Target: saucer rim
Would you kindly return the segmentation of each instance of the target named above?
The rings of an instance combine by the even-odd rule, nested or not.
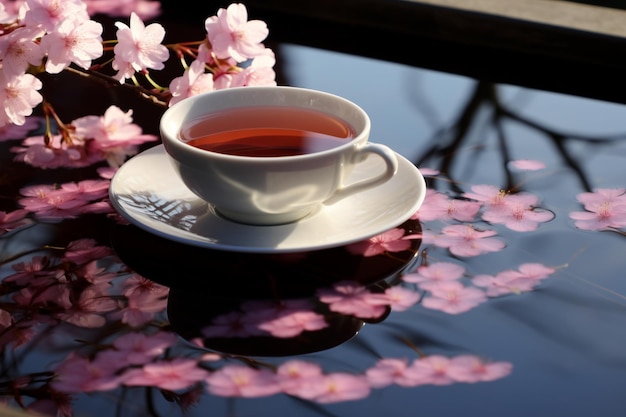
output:
[[[242,246],[231,243],[223,243],[210,241],[210,236],[190,233],[164,222],[157,223],[165,229],[174,229],[179,233],[172,233],[150,225],[156,221],[148,219],[145,214],[125,207],[123,202],[118,199],[119,193],[115,192],[116,186],[123,174],[125,165],[138,163],[142,155],[154,154],[167,155],[164,146],[160,144],[134,155],[120,167],[111,180],[109,190],[110,201],[117,213],[132,224],[152,234],[171,241],[202,248],[216,250],[245,253],[271,254],[304,252],[341,247],[370,238],[400,225],[410,219],[423,203],[426,195],[426,185],[424,177],[416,166],[401,155],[394,151],[399,163],[398,171],[405,170],[405,175],[414,175],[417,187],[417,197],[411,206],[407,206],[402,216],[397,216],[393,222],[386,222],[384,227],[373,228],[366,233],[356,234],[349,239],[345,239],[318,244],[314,243],[294,246]],[[206,211],[212,216],[219,217],[226,224],[232,224],[234,228],[254,229],[260,227],[267,229],[273,229],[284,225],[270,226],[264,226],[246,225],[228,220],[218,216],[212,208]],[[201,200],[185,187],[190,196],[197,201]],[[321,208],[309,218],[314,220],[317,214],[325,209]],[[389,183],[383,183],[374,189],[384,188]],[[189,233],[191,237],[181,236],[180,231]],[[206,240],[201,240],[192,236],[204,238]],[[168,169],[172,169],[168,163]],[[352,197],[346,197],[347,201]],[[298,221],[294,224],[302,223]]]

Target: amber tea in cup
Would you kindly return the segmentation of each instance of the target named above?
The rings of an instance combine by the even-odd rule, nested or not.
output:
[[[189,121],[181,130],[181,139],[191,145],[208,151],[237,156],[260,157],[276,157],[302,155],[318,152],[341,146],[355,137],[355,129],[346,121],[326,113],[308,109],[280,106],[261,106],[230,109]]]

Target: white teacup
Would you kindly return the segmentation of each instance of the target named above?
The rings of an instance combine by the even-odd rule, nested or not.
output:
[[[283,86],[257,87],[251,86],[224,89],[193,96],[174,105],[165,112],[160,122],[160,131],[163,144],[177,173],[191,191],[212,205],[217,213],[233,221],[258,225],[272,225],[293,222],[303,218],[322,206],[383,183],[393,177],[397,170],[398,163],[394,152],[386,146],[368,142],[371,123],[366,111],[350,101],[335,95],[308,89]],[[347,130],[347,138],[335,140],[330,148],[308,150],[304,153],[284,156],[251,156],[234,149],[233,154],[226,154],[212,144],[212,150],[206,150],[188,143],[206,135],[239,135],[239,129],[249,128],[275,131],[276,127],[285,132],[316,129],[317,125],[328,125],[322,129]],[[373,177],[349,184],[345,183],[352,169],[371,154],[375,154],[384,161],[385,169],[381,172],[371,173]],[[275,140],[269,136],[254,139],[254,146]],[[291,141],[291,133],[285,133],[285,141]],[[323,143],[316,138],[313,143]]]

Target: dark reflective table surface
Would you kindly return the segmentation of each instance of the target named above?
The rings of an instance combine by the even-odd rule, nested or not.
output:
[[[427,179],[428,194],[420,211],[391,231],[359,243],[319,251],[273,254],[238,253],[188,246],[156,236],[120,220],[111,209],[93,210],[76,218],[48,219],[29,215],[1,235],[0,392],[8,407],[42,411],[48,415],[105,416],[416,416],[623,416],[626,375],[626,260],[625,254],[626,210],[626,107],[620,104],[480,80],[382,60],[292,43],[273,38],[279,83],[318,89],[341,95],[361,105],[372,117],[372,141],[385,143],[417,165]],[[37,169],[15,160],[13,150],[28,134],[24,132],[0,141],[0,211],[9,225],[6,214],[22,208],[25,186],[65,184],[98,179],[97,167]],[[65,101],[68,120],[98,107],[90,86],[60,77],[50,92]],[[134,117],[148,133],[156,134],[160,109],[137,105]],[[137,97],[113,92],[113,98],[134,107]],[[173,21],[171,31],[185,36],[188,26]],[[95,193],[90,203],[106,202],[106,193]]]

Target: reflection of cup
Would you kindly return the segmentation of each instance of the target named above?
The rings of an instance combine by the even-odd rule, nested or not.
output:
[[[307,89],[282,87],[245,87],[224,89],[187,98],[168,109],[161,119],[160,128],[163,143],[176,171],[190,190],[214,206],[217,212],[235,221],[253,224],[277,224],[297,221],[312,212],[324,203],[328,204],[355,193],[378,185],[390,179],[398,169],[395,153],[386,146],[369,142],[370,122],[368,115],[357,105],[343,98],[326,93]],[[353,167],[372,153],[385,160],[385,170],[373,173],[372,177],[352,184],[343,184]]]

